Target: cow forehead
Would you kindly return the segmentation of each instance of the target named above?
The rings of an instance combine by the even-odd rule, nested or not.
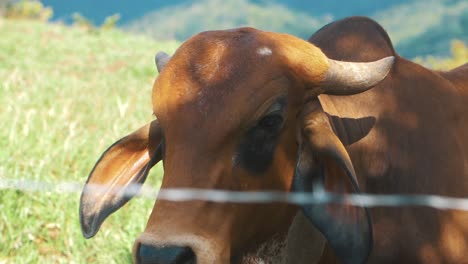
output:
[[[241,29],[221,31],[210,31],[201,33],[193,37],[181,46],[172,59],[173,63],[169,71],[181,73],[187,81],[190,80],[202,88],[217,86],[224,83],[223,87],[230,83],[236,83],[251,75],[258,70],[267,71],[268,69],[259,67],[269,61],[268,58],[273,53],[271,45],[268,40],[267,33],[251,28],[241,28]]]
[[[277,79],[281,72],[274,58],[274,48],[264,36],[263,32],[248,27],[235,30],[204,32],[193,37],[181,46],[171,59],[156,81],[153,91],[153,104],[155,113],[159,118],[175,120],[186,123],[196,122],[197,127],[202,127],[204,120],[222,120],[226,122],[239,119],[242,113],[246,114],[271,96],[272,91],[268,91],[268,84],[272,79]]]

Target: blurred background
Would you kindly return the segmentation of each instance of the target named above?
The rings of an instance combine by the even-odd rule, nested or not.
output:
[[[206,30],[230,28],[249,25],[265,30],[288,33],[307,39],[319,28],[332,21],[351,15],[368,16],[378,21],[388,32],[398,52],[403,56],[434,69],[446,70],[468,62],[468,0],[330,0],[326,1],[276,0],[205,0],[197,1],[175,0],[171,1],[85,0],[76,1],[66,0],[24,1],[0,0],[0,135],[0,264],[11,263],[130,263],[133,241],[144,228],[154,202],[148,199],[135,199],[108,219],[94,239],[86,240],[81,235],[78,218],[79,188],[71,192],[46,187],[63,183],[84,184],[91,169],[101,154],[109,145],[153,119],[150,96],[153,82],[157,74],[154,59],[155,52],[162,50],[172,54],[182,42],[195,33]],[[147,186],[158,188],[162,177],[162,169],[158,165],[147,179]],[[5,182],[22,179],[24,188],[6,188]],[[39,183],[47,184],[35,192],[24,190]]]
[[[412,58],[419,56],[447,56],[451,54],[451,44],[453,40],[468,41],[468,2],[464,0],[382,0],[378,1],[368,0],[345,1],[341,0],[315,1],[293,0],[204,0],[198,1],[176,0],[171,1],[157,0],[153,1],[141,0],[136,4],[131,1],[120,0],[116,1],[105,0],[101,1],[86,0],[76,1],[52,0],[42,0],[43,5],[51,12],[46,16],[48,20],[67,24],[88,23],[93,26],[107,25],[111,24],[127,32],[143,34],[158,40],[172,40],[183,41],[198,32],[213,29],[223,29],[248,25],[271,31],[286,32],[307,39],[311,34],[324,25],[334,20],[353,15],[368,16],[380,22],[389,33],[399,53],[405,57]],[[7,17],[17,16],[13,10],[8,11],[8,3],[12,0],[2,0]]]

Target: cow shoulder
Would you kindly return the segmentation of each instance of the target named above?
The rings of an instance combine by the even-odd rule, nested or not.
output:
[[[395,51],[387,32],[376,22],[370,18],[362,17],[349,17],[332,23],[325,26],[316,32],[308,41],[312,43],[321,49],[328,57],[336,60],[365,62],[370,61],[374,61],[389,56],[395,56]]]

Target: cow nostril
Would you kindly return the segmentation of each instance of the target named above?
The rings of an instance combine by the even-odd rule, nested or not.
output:
[[[194,253],[190,247],[165,246],[161,247],[140,244],[137,255],[138,253],[137,259],[139,264],[150,264],[148,263],[157,264],[196,264],[196,257]]]

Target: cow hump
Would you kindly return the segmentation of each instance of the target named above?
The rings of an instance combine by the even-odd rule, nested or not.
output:
[[[373,61],[389,56],[395,56],[395,51],[387,32],[375,21],[366,17],[349,17],[329,24],[317,31],[309,40],[318,47],[331,59],[346,61],[356,61],[360,62]]]

